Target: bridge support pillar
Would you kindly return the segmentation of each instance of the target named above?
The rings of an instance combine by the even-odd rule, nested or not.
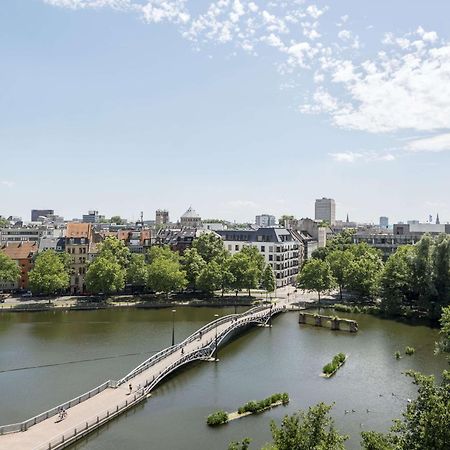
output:
[[[336,318],[332,318],[334,319],[331,319],[331,330],[340,330],[340,320]]]
[[[322,325],[322,317],[317,315],[314,317],[315,321],[315,326],[321,327]]]
[[[350,325],[350,332],[357,332],[358,330],[358,326],[357,322],[351,321],[349,325]]]
[[[300,313],[299,316],[299,324],[305,324],[306,322],[306,317],[304,313]]]

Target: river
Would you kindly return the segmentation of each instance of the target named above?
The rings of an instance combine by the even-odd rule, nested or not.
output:
[[[257,449],[270,440],[269,426],[271,419],[279,420],[286,414],[319,402],[335,403],[332,414],[340,431],[351,436],[346,448],[359,449],[359,433],[363,430],[387,430],[393,418],[399,416],[408,399],[415,396],[414,386],[401,372],[411,369],[438,376],[448,366],[444,358],[433,356],[434,343],[438,338],[438,331],[422,326],[407,325],[366,315],[338,313],[342,317],[352,317],[359,322],[359,333],[352,334],[297,324],[298,314],[291,312],[274,318],[273,328],[253,328],[219,350],[219,362],[199,362],[180,371],[156,389],[150,399],[71,447],[78,450],[132,449],[177,450],[226,450],[229,440],[239,440],[247,436],[253,438],[252,449]],[[30,417],[90,389],[108,379],[118,379],[152,353],[171,344],[172,316],[171,310],[108,309],[95,311],[59,311],[32,313],[0,313],[0,424],[13,423]],[[275,392],[288,392],[292,402],[286,407],[279,407],[260,415],[247,417],[218,428],[208,428],[205,423],[206,415],[218,409],[233,411],[248,400],[261,399]],[[175,312],[175,339],[180,341],[218,314],[223,315],[234,312],[234,308],[204,308],[183,307]],[[324,379],[319,376],[322,367],[338,352],[350,354],[349,359],[332,379]],[[406,345],[415,347],[416,355],[396,360],[393,355],[396,350],[403,351]],[[10,369],[48,365],[49,366],[14,371]]]

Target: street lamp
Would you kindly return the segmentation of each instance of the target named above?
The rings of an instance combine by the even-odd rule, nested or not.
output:
[[[217,320],[219,316],[219,314],[215,314],[214,316],[216,321],[215,332],[215,354],[214,361],[217,362],[218,360],[217,355],[218,357],[218,353],[217,336],[217,331],[218,325]]]
[[[174,320],[176,311],[174,308],[172,311],[172,345],[173,347],[175,343],[174,324]]]

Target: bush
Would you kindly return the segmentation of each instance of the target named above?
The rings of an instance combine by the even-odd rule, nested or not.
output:
[[[228,413],[222,410],[218,410],[207,417],[207,425],[212,426],[220,425],[226,423],[228,420]]]
[[[416,348],[412,347],[407,346],[405,349],[405,354],[410,356],[414,354],[415,353],[415,349]]]
[[[396,351],[394,354],[394,355],[396,359],[400,359],[401,358],[401,354],[400,351]]]
[[[335,365],[332,364],[334,363],[329,363],[325,365],[322,370],[323,370],[323,373],[328,375],[329,374],[333,373],[336,369]]]
[[[256,413],[264,410],[268,408],[272,405],[280,401],[285,405],[285,404],[289,403],[289,397],[287,393],[278,393],[270,396],[265,399],[258,401],[250,401],[245,404],[238,409],[238,414],[243,414],[247,412]]]
[[[325,375],[329,375],[335,372],[345,360],[347,356],[343,353],[339,353],[333,357],[332,362],[329,363],[324,366],[322,370]]]

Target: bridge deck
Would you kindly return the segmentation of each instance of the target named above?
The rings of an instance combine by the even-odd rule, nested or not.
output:
[[[130,378],[126,380],[116,388],[108,388],[80,403],[67,409],[67,417],[60,422],[57,414],[34,425],[23,431],[0,435],[0,448],[11,450],[37,450],[53,448],[63,448],[61,441],[64,435],[66,443],[71,438],[76,441],[75,434],[83,435],[83,430],[92,430],[98,424],[108,420],[126,409],[125,402],[128,403],[128,407],[137,403],[145,398],[148,390],[144,391],[144,387],[159,377],[160,373],[187,356],[197,353],[199,349],[214,345],[216,333],[216,327],[212,327],[200,337],[190,341],[186,340],[183,345],[154,364],[135,375],[131,373]],[[252,320],[267,316],[269,308],[260,309],[251,316],[245,314],[234,316],[229,316],[229,320],[217,325],[217,334],[226,335],[229,330],[235,329],[237,325],[243,325]],[[128,386],[131,382],[132,390],[131,395]]]

